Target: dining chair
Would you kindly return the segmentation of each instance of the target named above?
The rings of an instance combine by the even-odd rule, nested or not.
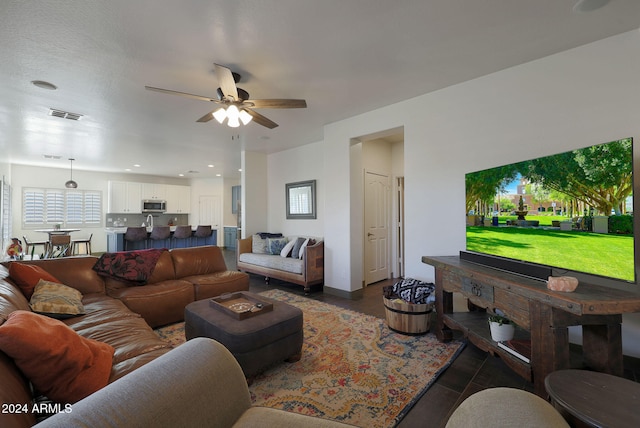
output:
[[[25,245],[24,251],[26,255],[35,256],[36,253],[35,248],[41,246],[43,251],[37,253],[39,256],[45,254],[47,247],[49,241],[46,240],[34,241],[31,240],[24,235],[23,234],[23,238]]]
[[[67,234],[63,235],[57,234],[52,234],[47,244],[45,252],[44,258],[52,258],[65,257],[71,255],[71,236]]]
[[[91,243],[92,235],[94,234],[90,234],[88,238],[84,238],[72,239],[71,244],[71,253],[74,255],[79,254],[78,249],[79,245],[84,245],[85,254],[90,255],[92,251],[91,250]]]

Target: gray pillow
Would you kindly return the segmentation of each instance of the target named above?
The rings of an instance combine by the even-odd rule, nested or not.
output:
[[[258,236],[257,234],[252,236],[252,253],[263,254],[267,253],[267,239],[262,239],[259,234]]]
[[[300,249],[306,238],[298,237],[290,255],[293,258],[299,258],[299,255]]]

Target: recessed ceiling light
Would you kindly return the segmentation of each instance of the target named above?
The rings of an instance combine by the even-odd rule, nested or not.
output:
[[[215,166],[212,164],[206,165],[210,168],[213,168]]]
[[[141,166],[140,164],[134,164],[133,166],[137,168]]]
[[[56,90],[57,86],[49,82],[40,80],[34,80],[30,82],[33,84],[33,85],[42,89],[51,90]]]
[[[222,175],[218,173],[217,175],[216,173],[216,177],[220,177]]]
[[[125,171],[129,172],[132,170],[130,168],[126,168]]]
[[[179,173],[178,176],[180,177],[184,177],[184,174],[183,173]]]
[[[243,172],[242,171],[241,167],[240,169],[238,169],[239,172]]]
[[[603,7],[610,1],[608,0],[578,0],[576,4],[574,5],[573,10],[577,12],[589,12],[594,11]]]

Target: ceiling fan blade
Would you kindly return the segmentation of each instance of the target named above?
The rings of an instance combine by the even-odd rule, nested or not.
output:
[[[278,124],[274,122],[262,115],[248,108],[244,108],[243,111],[244,110],[252,116],[254,122],[255,122],[270,129],[272,129],[278,126]]]
[[[213,98],[181,92],[170,90],[155,87],[145,86],[145,89],[158,92],[174,95],[177,95],[187,97],[204,101],[210,101],[217,102],[218,100]]]
[[[215,72],[217,76],[220,87],[224,95],[233,97],[234,102],[238,100],[238,93],[233,74],[229,68],[216,64],[214,64],[215,68]]]
[[[205,123],[213,119],[213,112],[214,112],[220,108],[221,107],[217,107],[217,108],[209,112],[200,118],[195,122],[198,122]]]
[[[290,99],[261,99],[259,100],[247,100],[244,102],[252,104],[254,108],[307,108],[306,100]]]

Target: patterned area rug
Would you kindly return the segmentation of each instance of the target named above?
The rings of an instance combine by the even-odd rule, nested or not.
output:
[[[278,290],[270,290],[260,294],[290,304],[304,310],[304,341],[301,361],[294,363],[283,363],[272,368],[257,377],[249,388],[253,404],[339,421],[362,427],[394,427],[463,348],[464,342],[439,343],[432,333],[421,336],[402,335],[389,330],[384,320]],[[161,337],[174,345],[184,342],[184,324],[180,323],[156,330]]]

